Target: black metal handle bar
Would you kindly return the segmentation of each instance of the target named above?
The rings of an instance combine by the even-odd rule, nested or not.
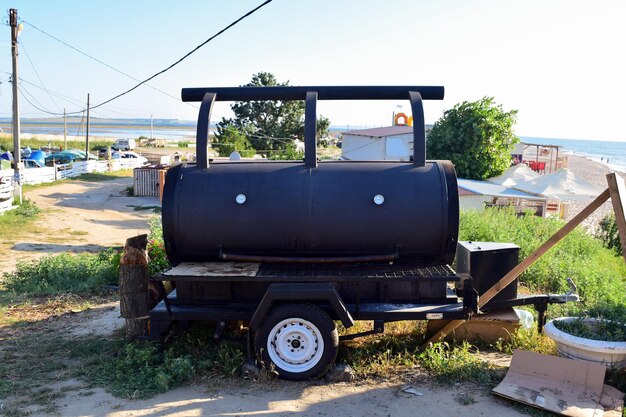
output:
[[[410,99],[413,117],[414,154],[413,159],[415,166],[420,167],[425,166],[425,146],[426,142],[423,107],[422,100],[441,100],[444,96],[444,87],[440,86],[276,86],[274,87],[244,87],[184,88],[181,93],[183,101],[202,101],[198,117],[196,142],[197,156],[197,163],[200,168],[208,168],[208,156],[207,151],[211,112],[215,101],[292,100],[305,100],[305,165],[309,168],[317,167],[316,150],[316,108],[317,100],[387,100]]]
[[[444,86],[438,86],[274,86],[272,87],[215,87],[193,88],[183,88],[181,95],[183,102],[201,102],[205,93],[216,93],[216,101],[241,101],[264,100],[306,100],[306,92],[317,92],[319,100],[403,100],[408,99],[408,91],[420,92],[423,100],[442,100],[444,96]]]

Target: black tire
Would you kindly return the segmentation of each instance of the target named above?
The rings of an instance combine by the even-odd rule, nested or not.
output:
[[[337,355],[339,341],[338,334],[335,324],[327,314],[315,305],[307,304],[288,304],[275,308],[256,332],[254,340],[257,357],[262,361],[266,368],[275,370],[281,379],[296,381],[305,380],[319,377],[325,374],[334,363]],[[273,344],[268,344],[270,337]]]

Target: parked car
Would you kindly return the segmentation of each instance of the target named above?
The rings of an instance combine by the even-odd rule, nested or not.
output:
[[[112,155],[112,159],[136,159],[140,161],[143,165],[148,164],[148,159],[140,155],[135,152],[129,151],[125,151],[127,152],[114,152]]]
[[[136,141],[133,139],[117,139],[114,144],[113,146],[121,151],[129,151],[135,148],[136,148]]]
[[[57,164],[65,164],[74,162],[79,161],[83,161],[86,159],[86,155],[84,151],[72,149],[58,152],[50,155],[45,158],[45,162],[47,166],[51,166],[53,162]],[[96,160],[98,159],[94,154],[89,154],[89,160]]]
[[[41,168],[45,166],[45,165],[41,163],[41,161],[33,159],[24,159],[22,162],[24,163],[24,167],[25,169],[36,168]]]

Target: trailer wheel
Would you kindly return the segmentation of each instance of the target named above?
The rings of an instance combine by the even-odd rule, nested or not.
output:
[[[315,378],[325,374],[335,361],[338,350],[338,334],[334,323],[326,313],[314,305],[304,304],[291,304],[278,307],[273,310],[255,335],[255,347],[257,354],[266,366],[275,368],[280,378],[294,381]]]

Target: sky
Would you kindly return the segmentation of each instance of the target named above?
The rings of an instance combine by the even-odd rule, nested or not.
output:
[[[441,85],[446,88],[445,100],[424,102],[426,123],[433,123],[456,104],[491,96],[506,110],[519,110],[515,134],[535,137],[626,141],[626,42],[626,1],[528,0],[354,1],[342,0],[275,0],[208,44],[173,69],[151,81],[150,85],[177,98],[170,97],[145,86],[93,112],[94,117],[197,119],[197,106],[179,101],[181,87],[237,86],[247,83],[257,71],[270,71],[281,81],[288,81],[293,85]],[[41,109],[53,112],[83,110],[88,92],[93,106],[133,86],[136,82],[92,60],[34,29],[31,24],[109,65],[141,80],[164,68],[246,12],[260,4],[261,0],[162,1],[156,0],[59,1],[3,0],[3,23],[8,23],[8,8],[15,8],[25,22],[20,37],[19,74],[23,93]],[[390,125],[393,111],[410,113],[409,101],[319,102],[318,113],[330,118],[332,125],[371,126]],[[0,39],[0,90],[0,117],[11,116],[11,82],[10,28],[5,25]],[[20,97],[21,117],[48,117]],[[228,103],[217,103],[212,120],[231,115]],[[46,89],[65,98],[47,94]]]

